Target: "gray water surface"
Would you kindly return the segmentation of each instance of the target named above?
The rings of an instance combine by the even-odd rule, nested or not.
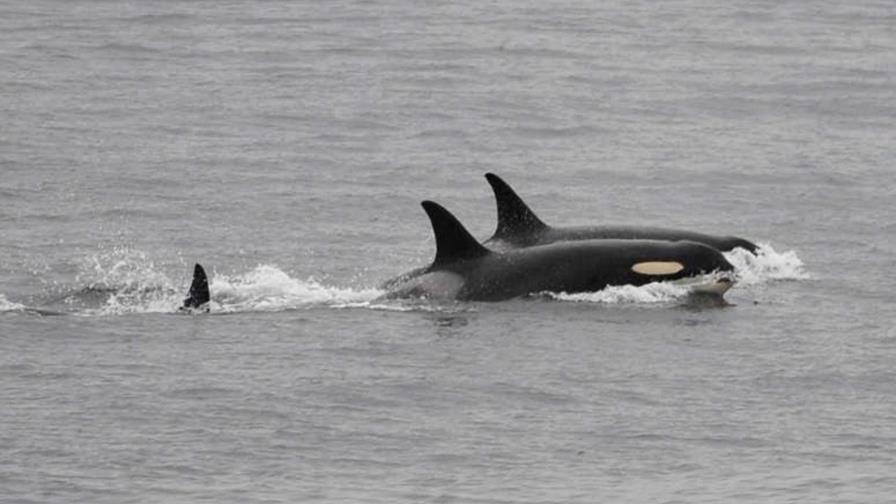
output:
[[[896,7],[887,2],[554,2],[88,2],[4,2],[0,12],[0,502],[750,502],[891,502],[896,491],[896,339],[891,286],[895,264]],[[648,224],[743,236],[763,244],[761,258],[733,257],[743,276],[723,307],[694,306],[664,286],[492,303],[379,303],[380,281],[432,260],[434,242],[419,200],[435,199],[454,212],[481,239],[494,231],[494,204],[483,174],[490,170],[505,178],[551,224]],[[207,316],[175,315],[194,262],[203,262],[212,276],[213,312]]]

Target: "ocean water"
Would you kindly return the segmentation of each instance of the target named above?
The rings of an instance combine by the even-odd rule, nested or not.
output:
[[[39,0],[0,3],[0,502],[461,502],[891,502],[896,491],[896,338],[891,287],[896,265],[896,6],[889,2],[506,2],[333,1],[129,2]],[[662,284],[573,295],[559,293],[500,303],[380,302],[382,280],[431,261],[434,243],[420,200],[439,200],[482,239],[495,229],[494,203],[483,173],[502,174],[548,224],[646,224],[741,236],[763,244],[758,258],[732,251],[741,278],[722,307],[693,305],[682,288]],[[211,273],[212,314],[177,315],[195,261]]]

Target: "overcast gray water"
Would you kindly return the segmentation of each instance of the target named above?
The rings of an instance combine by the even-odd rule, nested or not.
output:
[[[584,502],[892,502],[896,491],[896,345],[892,296],[896,251],[896,4],[889,2],[410,2],[116,2],[96,1],[0,2],[0,503],[293,502]],[[483,173],[501,174],[549,224],[647,224],[742,236],[762,244],[760,257],[729,253],[741,276],[724,307],[692,306],[679,288],[661,285],[492,303],[379,302],[380,281],[431,261],[435,245],[419,200],[436,199],[483,239],[495,229],[494,203]],[[213,299],[211,315],[176,315],[197,260],[209,269]]]

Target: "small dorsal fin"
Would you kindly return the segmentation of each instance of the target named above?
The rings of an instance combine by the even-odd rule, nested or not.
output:
[[[207,276],[202,266],[197,263],[194,268],[194,272],[192,281],[188,296],[184,301],[183,308],[197,308],[210,301],[210,294],[208,280]]]
[[[431,267],[439,267],[458,260],[473,259],[484,256],[490,253],[488,249],[481,245],[450,212],[440,205],[431,201],[423,201],[421,204],[429,217],[431,222],[436,242],[436,255]]]
[[[492,238],[502,239],[522,234],[531,234],[542,230],[548,227],[545,223],[538,218],[534,213],[505,181],[493,173],[486,173],[486,177],[494,192],[497,210],[497,228]]]

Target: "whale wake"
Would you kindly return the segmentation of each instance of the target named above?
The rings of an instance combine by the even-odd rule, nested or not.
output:
[[[176,277],[157,265],[143,253],[132,251],[118,251],[114,253],[94,256],[88,259],[74,282],[81,287],[57,287],[54,292],[35,300],[15,300],[0,292],[0,313],[58,313],[85,316],[103,316],[133,314],[175,313],[182,302],[189,280],[186,266],[178,270]],[[386,291],[368,286],[347,286],[329,285],[312,277],[300,278],[270,264],[261,264],[243,272],[225,273],[211,272],[210,289],[212,293],[211,312],[221,314],[252,312],[274,312],[314,308],[365,309],[400,311],[427,311],[456,310],[457,306],[441,306],[421,300],[381,300]],[[737,274],[735,289],[780,281],[802,280],[811,277],[795,251],[777,252],[770,244],[760,244],[757,256],[738,248],[724,255],[735,266]],[[686,297],[691,291],[689,286],[672,283],[653,283],[642,286],[611,286],[600,291],[574,294],[548,293],[543,298],[563,302],[611,304],[654,304],[673,303]]]

